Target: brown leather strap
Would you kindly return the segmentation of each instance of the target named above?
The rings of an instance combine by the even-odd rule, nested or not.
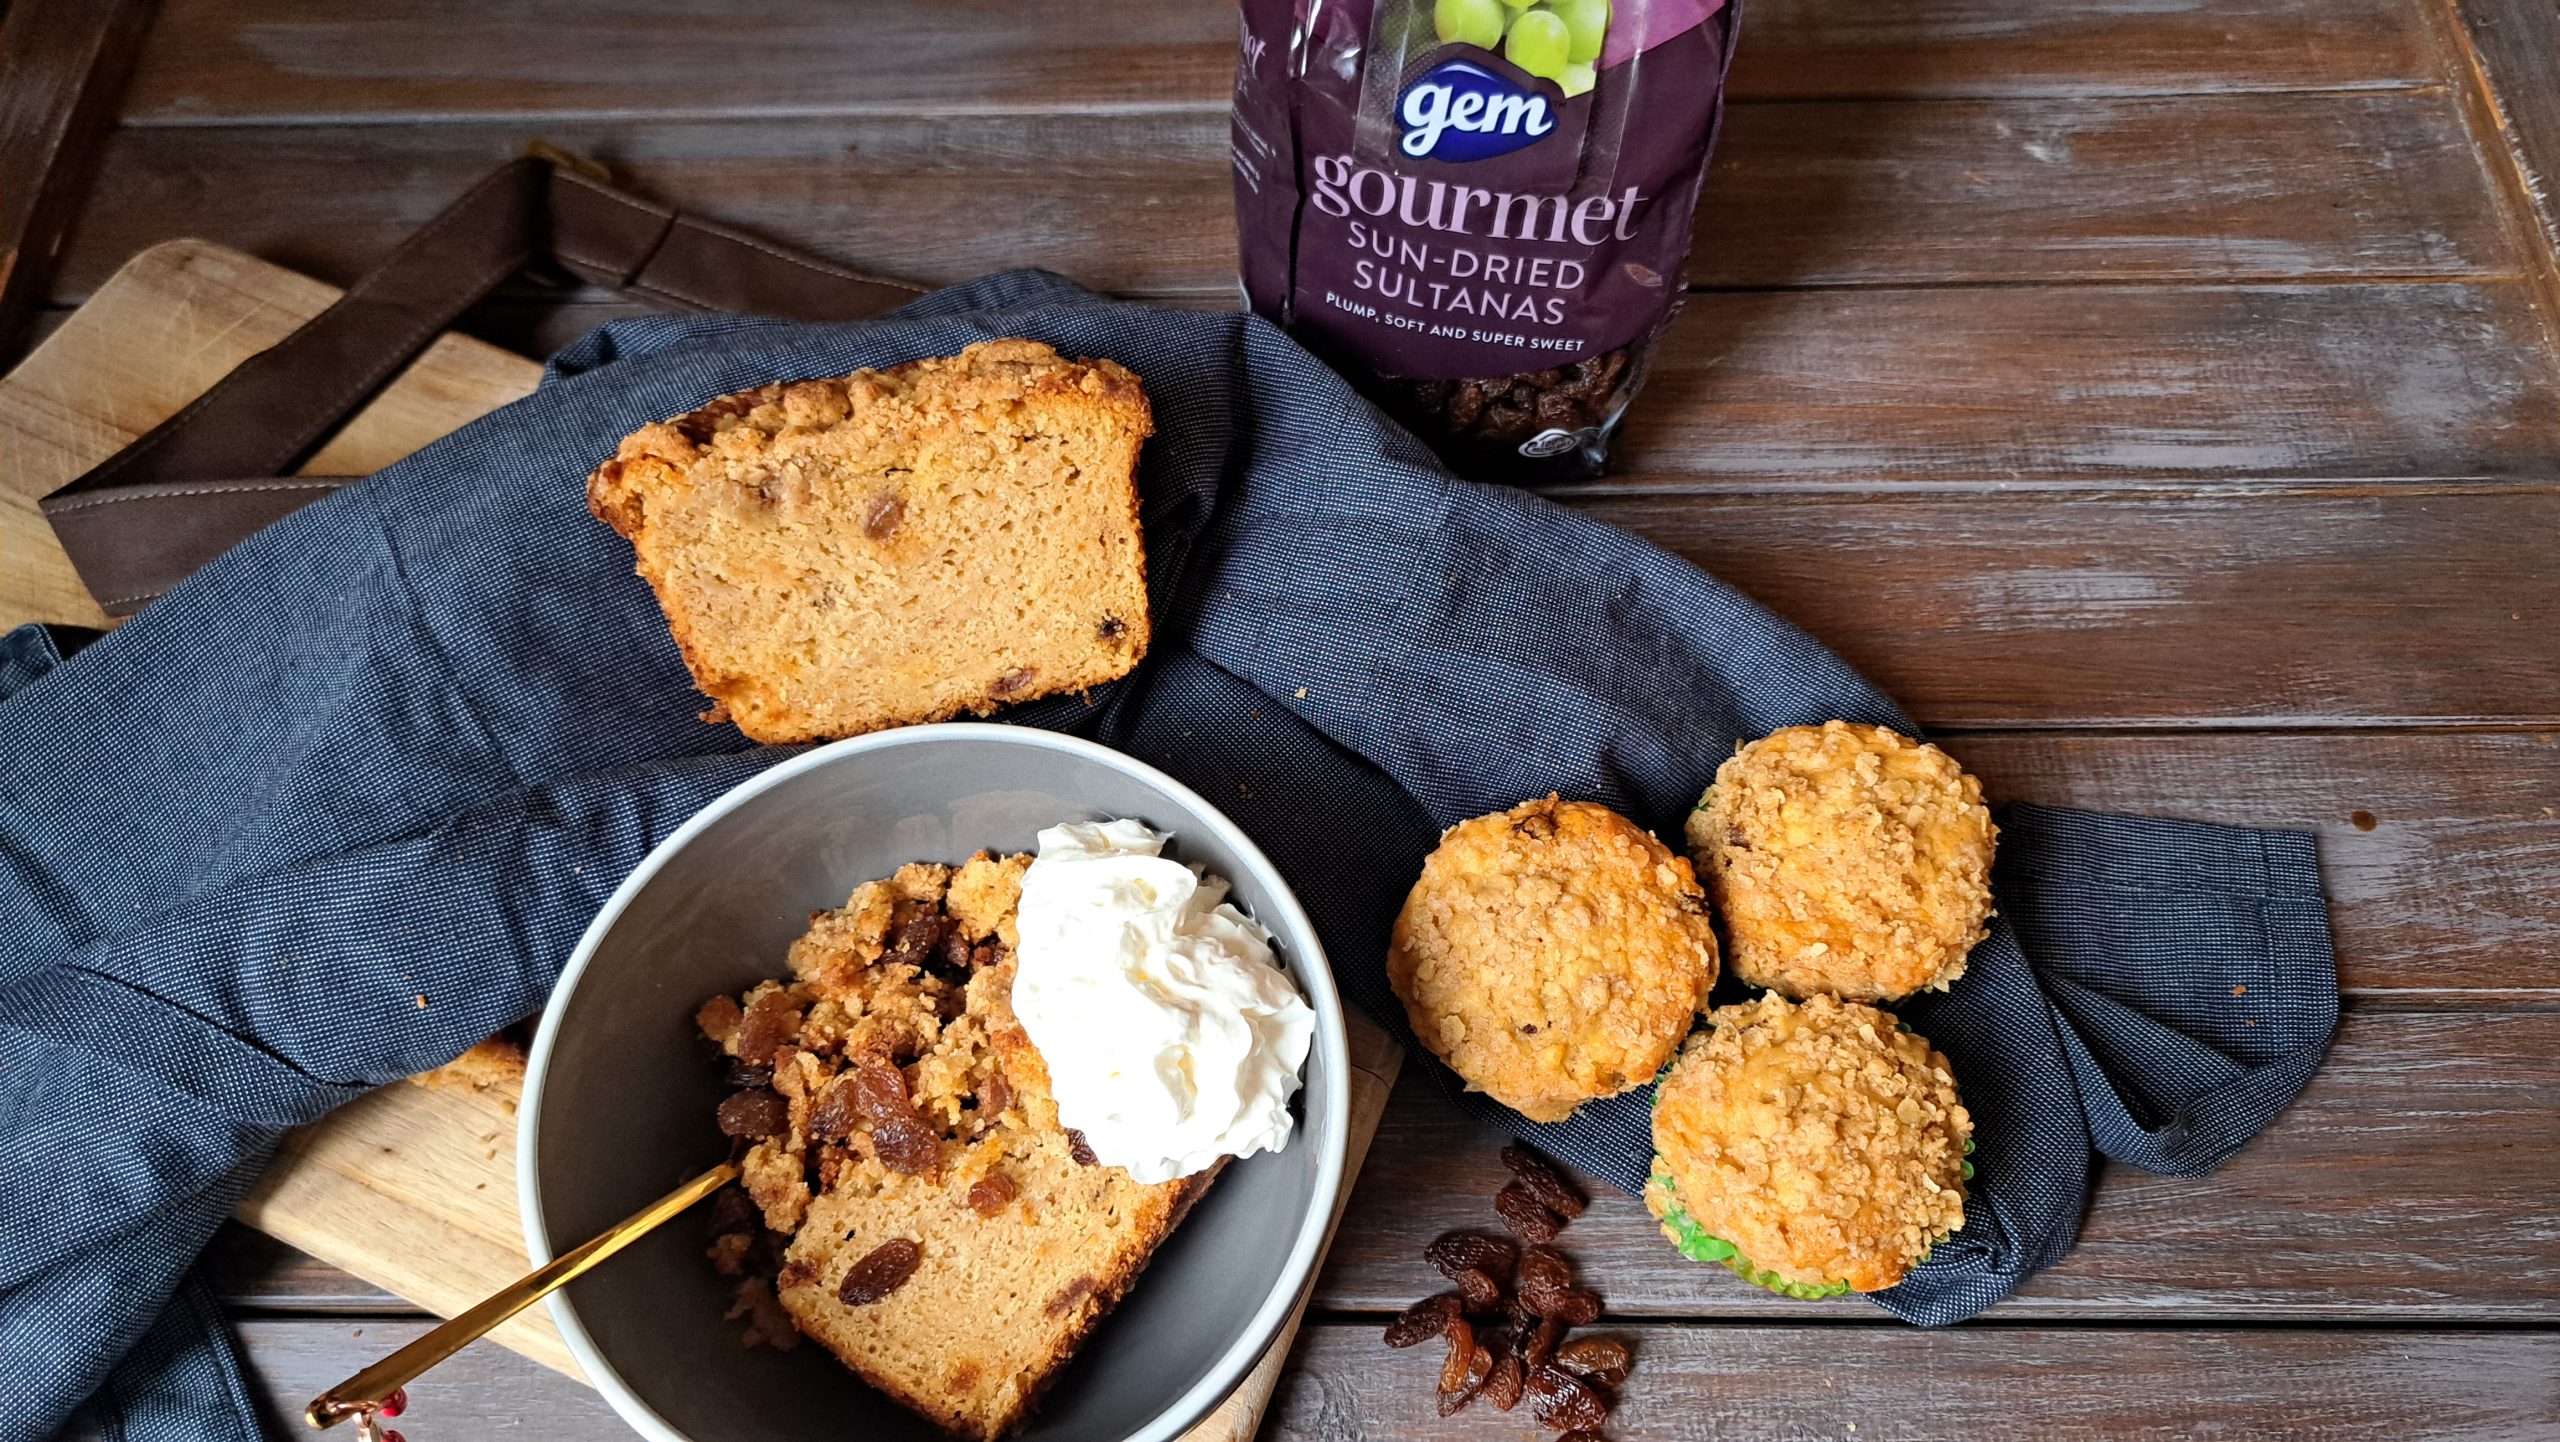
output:
[[[273,347],[250,358],[197,400],[40,504],[92,595],[111,616],[128,616],[241,539],[351,478],[290,477],[290,471],[468,308],[513,274],[546,259],[592,282],[668,308],[745,311],[815,320],[855,320],[904,304],[921,288],[864,275],[682,214],[607,185],[573,157],[526,157],[491,173],[410,238],[331,306]]]

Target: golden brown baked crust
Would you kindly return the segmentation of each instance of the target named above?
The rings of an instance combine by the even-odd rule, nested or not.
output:
[[[1964,1159],[1972,1128],[1946,1059],[1884,1011],[1820,995],[1798,1004],[1769,994],[1758,1002],[1715,1009],[1658,1089],[1653,1121],[1657,1172],[1699,1227],[1786,1282],[1816,1287],[1844,1281],[1859,1292],[1896,1284],[1933,1243],[1963,1225]],[[1670,1201],[1658,1184],[1647,1189],[1647,1204],[1659,1219]]]
[[[1671,1057],[1716,978],[1718,949],[1692,866],[1632,822],[1605,807],[1549,797],[1451,827],[1430,855],[1395,924],[1387,961],[1389,978],[1419,1038],[1468,1083],[1535,1121],[1560,1121],[1582,1102],[1642,1086]]]
[[[789,1236],[773,1286],[791,1323],[891,1397],[955,1435],[993,1439],[1017,1426],[1093,1326],[1117,1303],[1216,1172],[1144,1186],[1116,1167],[1077,1160],[1078,1140],[1060,1126],[1042,1060],[1010,1011],[1013,912],[1025,857],[978,856],[961,869],[919,863],[856,890],[844,909],[818,914],[790,954],[792,978],[705,1003],[697,1021],[726,1054],[748,1065],[771,1037],[772,1090],[788,1105],[788,1129],[747,1148],[744,1183],[768,1226]],[[880,1299],[850,1304],[839,1294],[848,1274],[891,1239],[915,1242],[921,1256],[911,1277]],[[852,1105],[864,1070],[893,1067],[927,1143],[889,1138],[877,1112]],[[713,1246],[714,1263],[740,1273],[749,1244],[732,1235]],[[757,1316],[761,1276],[742,1280],[738,1314]]]
[[[1070,362],[1036,341],[979,342],[959,354],[846,377],[764,385],[634,433],[588,479],[589,509],[634,544],[637,570],[650,583],[697,686],[717,703],[706,719],[730,719],[756,741],[786,743],[843,736],[1089,688],[1128,673],[1145,653],[1150,634],[1135,465],[1152,417],[1137,376],[1107,360]]]
[[[1978,782],[1942,751],[1883,728],[1834,721],[1782,730],[1745,746],[1723,764],[1687,824],[1687,838],[1716,904],[1735,977],[1800,999],[1821,992],[1859,1000],[1883,1000],[1946,986],[1962,974],[1968,953],[1986,934],[1991,908],[1990,872],[1996,832]]]
[[[479,1042],[443,1066],[412,1076],[412,1083],[430,1090],[459,1091],[486,1094],[494,1091],[503,1096],[520,1091],[525,1078],[529,1053],[521,1034],[525,1024],[519,1024]],[[507,1101],[506,1109],[512,1111],[515,1104]]]

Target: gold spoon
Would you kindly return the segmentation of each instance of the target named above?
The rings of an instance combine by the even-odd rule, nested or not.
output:
[[[740,1176],[738,1164],[728,1161],[698,1176],[610,1228],[514,1282],[382,1360],[311,1400],[304,1417],[313,1427],[327,1429],[349,1418],[372,1414],[404,1386],[543,1297],[582,1274]]]

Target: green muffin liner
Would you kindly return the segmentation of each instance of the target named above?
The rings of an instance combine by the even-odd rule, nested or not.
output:
[[[1806,1300],[1815,1300],[1847,1294],[1854,1290],[1846,1280],[1823,1284],[1793,1283],[1743,1257],[1732,1243],[1708,1233],[1677,1199],[1675,1182],[1658,1166],[1651,1173],[1651,1181],[1661,1186],[1668,1208],[1661,1220],[1667,1235],[1683,1255],[1696,1262],[1721,1264],[1743,1280],[1775,1294]],[[1661,1085],[1678,1061],[1678,1049],[1656,1074],[1647,1109],[1658,1111]],[[1975,1150],[1974,1138],[1966,1137],[1960,1177],[1968,1183],[1975,1177],[1975,1167],[1970,1157]],[[1941,1234],[1926,1244],[1910,1264],[1914,1269],[1925,1264],[1937,1244],[1952,1234]],[[1700,1029],[1712,1029],[1712,1024],[1700,1018]],[[1910,1029],[1897,1015],[1896,1019],[1905,1031]]]
[[[1663,1221],[1666,1231],[1682,1254],[1695,1261],[1721,1264],[1744,1281],[1776,1294],[1804,1300],[1814,1300],[1846,1294],[1852,1290],[1847,1280],[1819,1285],[1791,1282],[1741,1256],[1731,1243],[1706,1232],[1675,1198],[1668,1201]],[[1657,1169],[1651,1177],[1670,1198],[1676,1189],[1667,1174]]]

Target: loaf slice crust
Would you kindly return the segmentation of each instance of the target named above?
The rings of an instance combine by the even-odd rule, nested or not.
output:
[[[955,1436],[992,1440],[1017,1427],[1092,1329],[1118,1303],[1218,1170],[1152,1186],[1096,1161],[1059,1122],[1044,1064],[1010,1009],[1019,875],[1030,858],[981,855],[958,869],[921,863],[858,889],[843,909],[819,914],[790,955],[791,978],[705,1004],[700,1025],[737,1065],[770,1067],[772,1091],[788,1106],[785,1129],[747,1149],[744,1187],[780,1243],[778,1276],[743,1276],[740,1314],[773,1291],[792,1328],[822,1344],[871,1384]],[[910,1276],[878,1299],[847,1302],[845,1278],[889,1242],[914,1243],[918,1259]],[[909,1124],[897,1104],[878,1104],[888,1065],[928,1143],[886,1135]],[[742,1275],[746,1238],[714,1244],[713,1261]]]
[[[1151,634],[1135,465],[1152,416],[1138,377],[1110,360],[1068,361],[1042,343],[1008,338],[881,371],[762,386],[633,433],[588,479],[589,509],[634,544],[637,571],[651,586],[697,686],[716,703],[705,719],[731,720],[758,742],[791,744],[946,718],[1097,685],[1127,674],[1143,656]]]

